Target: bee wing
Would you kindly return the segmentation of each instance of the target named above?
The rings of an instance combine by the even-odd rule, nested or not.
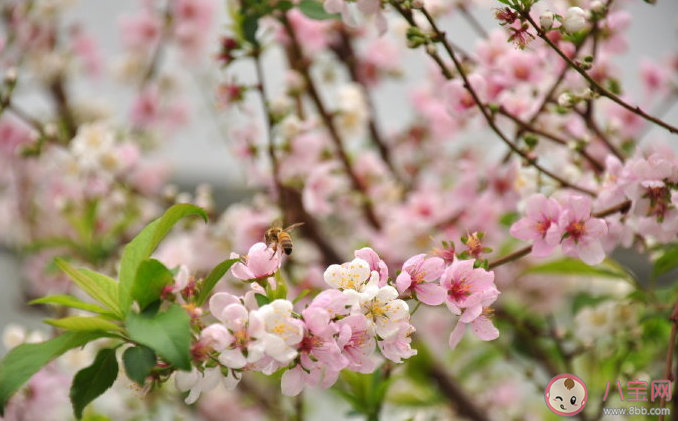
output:
[[[274,220],[271,226],[271,228],[278,228],[282,229],[283,226],[282,221],[279,217],[278,219]]]
[[[284,231],[288,233],[292,231],[294,229],[304,224],[303,222],[299,223],[296,223],[291,225],[284,229]]]

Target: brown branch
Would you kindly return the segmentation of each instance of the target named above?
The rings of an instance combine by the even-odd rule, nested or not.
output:
[[[326,266],[342,261],[339,255],[327,241],[325,236],[321,234],[315,220],[304,208],[300,194],[291,187],[284,186],[280,180],[279,171],[279,163],[276,154],[273,138],[273,125],[268,104],[267,92],[265,86],[265,79],[261,62],[259,50],[255,50],[252,54],[254,61],[258,82],[257,87],[267,125],[268,148],[267,148],[272,169],[272,176],[278,197],[278,202],[281,214],[286,224],[297,222],[303,222],[301,232],[315,244],[323,256]]]
[[[304,55],[299,44],[295,31],[284,13],[280,19],[290,39],[290,47],[288,51],[292,54],[291,60],[291,64],[302,76],[306,84],[306,89],[327,129],[334,144],[340,159],[354,189],[361,194],[362,207],[364,215],[371,226],[377,230],[381,229],[381,225],[372,206],[368,193],[352,167],[350,160],[346,152],[341,138],[332,117],[326,108],[314,83],[310,73],[309,64]]]
[[[168,1],[165,6],[165,9],[162,16],[163,22],[160,35],[158,38],[157,44],[151,54],[148,66],[140,81],[140,90],[143,90],[149,83],[157,73],[164,53],[165,45],[171,34],[172,18],[171,1]]]
[[[389,149],[384,140],[380,132],[376,119],[376,108],[369,93],[368,88],[360,76],[358,70],[358,59],[355,53],[352,42],[351,37],[346,28],[343,25],[339,30],[339,43],[333,46],[333,50],[336,55],[346,66],[351,79],[356,83],[360,84],[365,92],[365,100],[370,114],[368,124],[368,128],[372,139],[378,150],[381,157],[395,178],[400,181],[400,176],[393,162]]]
[[[621,153],[612,143],[607,137],[600,129],[596,123],[592,116],[593,108],[594,103],[589,100],[586,111],[582,112],[574,108],[575,112],[576,112],[581,116],[584,121],[586,125],[594,134],[607,148],[607,149],[621,161],[623,162],[625,158]]]
[[[465,19],[469,24],[477,33],[480,37],[484,38],[488,38],[489,36],[487,32],[484,28],[474,16],[464,3],[460,2],[457,6],[457,8]]]
[[[429,368],[429,375],[436,383],[442,393],[453,405],[453,409],[460,415],[475,421],[489,421],[489,419],[465,392],[453,377],[449,375],[440,364],[434,361]]]
[[[541,129],[536,128],[533,124],[522,120],[508,112],[501,106],[498,113],[510,119],[520,127],[520,133],[531,132],[539,135],[563,146],[568,146],[568,141],[558,136]],[[598,171],[601,172],[604,170],[604,166],[600,163],[583,148],[577,151]]]
[[[676,335],[678,332],[678,300],[677,300],[670,315],[669,320],[671,323],[671,332],[669,338],[668,347],[665,365],[664,378],[672,382],[676,380],[673,374],[673,362],[676,340]],[[666,406],[666,398],[662,395],[659,408],[662,409]],[[662,413],[659,417],[659,421],[664,421],[664,416]]]
[[[65,87],[63,78],[59,75],[50,86],[50,92],[53,100],[57,108],[57,112],[60,117],[69,140],[75,136],[77,131],[77,124],[73,113],[70,104]]]
[[[472,97],[490,127],[510,149],[528,162],[527,163],[554,180],[564,187],[567,187],[592,196],[597,195],[592,191],[587,189],[573,184],[540,165],[535,157],[530,156],[509,139],[497,126],[494,118],[480,99],[477,93],[470,83],[462,65],[448,41],[446,35],[438,27],[435,21],[425,7],[421,7],[421,11],[427,19],[437,37],[437,41],[441,42],[454,64],[464,83],[464,86]],[[404,9],[398,8],[399,12]],[[412,23],[416,24],[412,19]]]
[[[583,77],[591,86],[593,90],[601,95],[606,97],[629,111],[647,120],[664,128],[674,134],[678,134],[678,127],[673,126],[661,120],[646,113],[639,107],[630,105],[613,93],[602,86],[582,68],[569,58],[545,33],[535,22],[529,14],[529,10],[521,12],[521,16],[532,25],[536,31],[538,36],[548,44],[567,64]]]

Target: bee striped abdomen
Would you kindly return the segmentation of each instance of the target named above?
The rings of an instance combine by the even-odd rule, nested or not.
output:
[[[293,244],[291,238],[289,234],[285,232],[281,232],[278,236],[278,240],[284,251],[287,255],[291,255],[293,248]]]

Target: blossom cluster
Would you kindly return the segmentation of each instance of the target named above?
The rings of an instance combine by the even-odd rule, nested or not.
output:
[[[268,375],[285,368],[281,384],[283,395],[297,395],[307,386],[331,387],[342,369],[370,374],[377,368],[380,358],[374,353],[378,349],[383,358],[399,363],[418,353],[411,347],[412,335],[416,329],[411,323],[409,306],[403,299],[411,298],[431,306],[444,304],[460,319],[450,336],[449,344],[453,349],[460,342],[468,324],[479,338],[486,341],[496,339],[499,333],[490,320],[491,304],[498,298],[499,292],[494,283],[494,273],[474,266],[475,260],[455,260],[448,266],[441,257],[414,256],[407,261],[394,282],[388,277],[388,267],[370,247],[355,251],[355,259],[348,263],[330,265],[322,276],[329,289],[325,289],[298,311],[293,302],[283,298],[268,300],[265,286],[275,292],[281,285],[271,277],[280,269],[282,255],[263,243],[256,243],[250,248],[246,258],[232,267],[233,276],[242,280],[252,282],[250,291],[239,297],[227,292],[216,292],[209,301],[209,312],[218,322],[205,327],[192,347],[192,355],[197,364],[204,364],[202,371],[194,367],[190,373],[178,372],[176,379],[178,389],[190,392],[186,401],[192,404],[201,393],[216,386],[221,378],[228,388],[236,387],[245,371],[260,371]],[[182,275],[173,290],[182,291],[187,285]]]
[[[517,238],[524,240],[533,240],[532,254],[536,257],[545,257],[552,253],[556,246],[560,244],[564,254],[578,258],[591,265],[595,265],[602,262],[606,256],[602,241],[607,234],[608,230],[607,223],[602,219],[591,216],[592,201],[589,197],[578,195],[567,195],[562,198],[562,203],[555,199],[538,194],[532,196],[527,200],[525,217],[513,224],[510,230],[511,234]]]

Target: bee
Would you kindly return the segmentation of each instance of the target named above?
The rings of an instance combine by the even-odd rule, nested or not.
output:
[[[293,243],[289,233],[296,227],[303,225],[303,223],[295,223],[283,229],[281,220],[276,220],[269,229],[265,232],[265,241],[267,246],[273,245],[273,249],[274,253],[277,252],[279,245],[286,254],[289,255],[293,252]]]

